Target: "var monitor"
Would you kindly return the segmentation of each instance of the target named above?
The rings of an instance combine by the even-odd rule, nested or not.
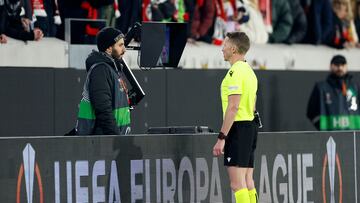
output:
[[[178,67],[178,64],[187,41],[187,23],[173,23],[151,22],[143,22],[141,30],[141,46],[140,67]]]

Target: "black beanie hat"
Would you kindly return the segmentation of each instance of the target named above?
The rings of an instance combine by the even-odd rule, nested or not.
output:
[[[124,37],[123,33],[119,30],[111,27],[106,27],[101,30],[98,33],[96,37],[97,45],[99,51],[101,52],[105,52],[106,49],[113,45],[118,41]]]
[[[335,55],[331,60],[330,64],[338,65],[342,65],[347,64],[346,58],[342,55]]]

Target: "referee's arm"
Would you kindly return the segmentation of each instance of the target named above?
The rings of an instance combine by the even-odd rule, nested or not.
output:
[[[220,131],[224,133],[226,135],[228,135],[229,132],[231,127],[232,126],[235,119],[236,113],[237,113],[239,109],[239,105],[241,97],[241,95],[239,94],[228,95],[228,105],[225,114],[222,126]]]

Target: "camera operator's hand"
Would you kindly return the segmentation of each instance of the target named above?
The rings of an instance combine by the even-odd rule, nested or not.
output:
[[[37,41],[41,40],[42,39],[44,35],[41,29],[37,28],[36,28],[33,30],[34,34],[34,40]]]

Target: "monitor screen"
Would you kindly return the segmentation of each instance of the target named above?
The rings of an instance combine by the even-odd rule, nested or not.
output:
[[[187,40],[187,23],[173,23],[151,22],[143,22],[141,30],[141,46],[140,67],[177,67],[186,44]]]
[[[130,105],[132,107],[136,105],[144,98],[145,94],[145,93],[137,80],[133,73],[124,59],[119,60],[117,61],[120,62],[123,68],[122,69],[123,73],[124,73],[128,90],[128,93]]]

